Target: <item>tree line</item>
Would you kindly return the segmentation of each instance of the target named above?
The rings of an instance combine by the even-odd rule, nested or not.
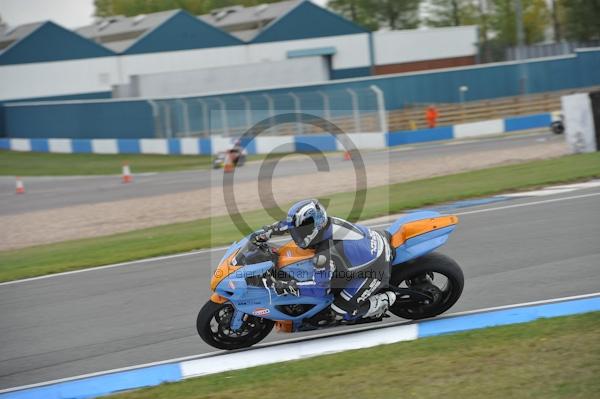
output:
[[[515,9],[515,0],[328,0],[327,7],[360,25],[370,30],[387,29],[412,29],[422,26],[441,27],[448,26],[479,25],[480,43],[489,55],[491,50],[517,45]],[[521,0],[525,44],[539,43],[550,35],[556,42],[564,40],[584,42],[600,40],[600,0]],[[186,10],[195,15],[205,14],[215,9],[237,5],[250,6],[266,3],[272,3],[281,0],[95,0],[96,16],[103,17],[114,15],[130,16],[178,8]]]

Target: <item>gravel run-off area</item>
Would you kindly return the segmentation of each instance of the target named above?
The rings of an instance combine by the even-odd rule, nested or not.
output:
[[[185,192],[53,209],[0,217],[0,223],[3,227],[0,236],[0,250],[14,249],[35,245],[111,234],[166,224],[226,214],[226,209],[221,186]],[[367,185],[371,187],[506,164],[556,157],[567,154],[567,146],[561,141],[538,141],[518,148],[474,151],[458,156],[425,156],[407,165],[400,160],[367,166]],[[272,185],[277,203],[288,203],[301,198],[323,196],[332,193],[354,191],[355,172],[348,168],[326,172],[317,172],[294,177],[275,178]],[[234,185],[239,211],[247,211],[261,208],[257,182],[244,182]],[[381,157],[387,157],[387,152],[381,151]]]

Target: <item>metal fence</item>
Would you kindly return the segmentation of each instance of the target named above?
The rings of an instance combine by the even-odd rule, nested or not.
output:
[[[576,49],[597,47],[600,46],[600,40],[585,42],[564,42],[556,43],[540,44],[518,47],[508,47],[505,51],[505,61],[511,61],[525,59],[549,57],[567,55],[573,54]]]
[[[323,118],[335,124],[346,133],[387,132],[387,120],[383,93],[375,84],[367,88],[347,88],[336,90],[319,90],[296,93],[292,92],[273,94],[245,94],[214,97],[183,97],[179,98],[146,100],[152,106],[156,137],[174,138],[179,137],[208,137],[212,135],[219,135],[225,137],[235,137],[240,136],[256,124],[268,118],[285,113],[308,114]],[[268,135],[298,135],[319,133],[318,128],[297,122],[274,126],[264,133]]]

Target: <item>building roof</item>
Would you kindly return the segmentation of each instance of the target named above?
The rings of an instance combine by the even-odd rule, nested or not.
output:
[[[316,38],[332,36],[367,33],[368,31],[356,24],[333,12],[323,8],[309,1],[304,0],[297,3],[297,5],[271,22],[252,39],[252,43],[259,43]]]
[[[0,52],[1,52],[14,43],[22,39],[30,34],[39,28],[45,22],[35,22],[21,25],[11,29],[0,31]]]
[[[196,17],[182,10],[171,10],[130,17],[116,16],[98,20],[93,24],[70,31],[50,22],[41,22],[22,25],[6,31],[4,24],[0,30],[0,55],[43,28],[46,35],[50,35],[60,42],[68,42],[71,47],[66,50],[58,48],[54,45],[44,48],[42,43],[48,42],[48,38],[36,37],[35,45],[28,47],[30,51],[39,51],[41,55],[19,54],[29,60],[24,62],[40,62],[32,60],[56,60],[71,56],[78,58],[118,53],[125,54],[135,54],[237,45],[250,42],[266,42],[301,39],[366,32],[362,28],[332,12],[316,5],[307,0],[286,0],[281,2],[257,5],[251,7],[233,6],[214,10],[209,14]],[[17,62],[16,52],[10,58]],[[51,51],[58,53],[56,57],[52,56]]]
[[[219,29],[204,21],[199,19],[183,10],[178,10],[175,14],[158,26],[145,32],[144,34],[140,36],[128,47],[121,53],[128,54],[137,54],[205,48],[230,46],[244,44],[240,40],[226,32]]]
[[[112,51],[50,21],[23,25],[0,34],[0,43],[2,47],[0,51],[0,65],[58,61],[100,57],[115,55]]]
[[[118,16],[102,19],[91,25],[77,29],[78,33],[118,53],[133,53],[176,50],[241,44],[236,38],[201,19],[196,18],[185,11],[177,9],[130,17]],[[188,43],[183,43],[179,40],[173,40],[167,44],[160,36],[169,37],[169,32],[185,30],[188,34],[182,36],[187,38]],[[157,43],[148,43],[150,35]],[[192,43],[190,35],[194,35]],[[144,45],[140,44],[144,40]]]
[[[199,18],[223,30],[228,32],[244,41],[250,41],[264,29],[268,24],[284,15],[302,3],[305,0],[288,0],[280,2],[265,4],[250,7],[236,6],[222,8],[213,10],[210,14],[200,15]]]
[[[133,44],[144,34],[157,28],[181,10],[171,10],[147,14],[143,14],[133,17],[115,16],[101,19],[90,25],[77,29],[76,32],[85,37],[103,45],[116,52],[122,52]]]

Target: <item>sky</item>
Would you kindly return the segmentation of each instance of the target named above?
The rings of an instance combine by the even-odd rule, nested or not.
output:
[[[93,0],[0,0],[0,16],[5,23],[12,27],[27,23],[47,20],[51,20],[67,28],[75,28],[87,25],[92,23],[94,10]],[[316,3],[324,6],[327,0],[310,0]]]

